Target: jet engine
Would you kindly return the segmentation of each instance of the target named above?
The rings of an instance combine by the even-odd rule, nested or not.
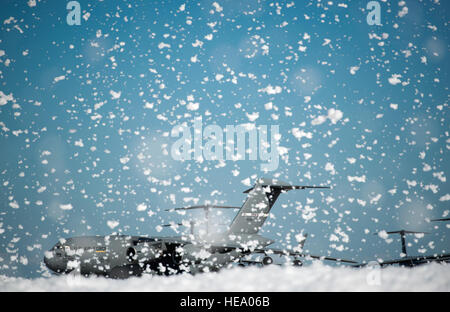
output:
[[[162,255],[163,251],[161,244],[156,244],[140,243],[135,246],[131,246],[126,249],[126,258],[129,263],[134,263],[138,262],[139,263],[150,262],[157,259]]]

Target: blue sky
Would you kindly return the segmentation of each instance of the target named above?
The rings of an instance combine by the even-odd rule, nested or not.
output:
[[[69,26],[66,22],[66,1],[2,1],[0,15],[0,145],[2,149],[0,175],[0,274],[33,277],[42,275],[42,254],[61,237],[117,233],[145,235],[175,235],[170,227],[158,232],[157,225],[201,217],[201,212],[180,216],[163,210],[208,201],[239,205],[245,200],[246,182],[265,175],[298,184],[330,185],[333,189],[317,192],[293,191],[280,197],[262,231],[265,236],[295,244],[295,235],[301,232],[310,234],[305,248],[316,254],[327,254],[358,260],[398,257],[401,249],[398,237],[380,238],[372,233],[403,228],[431,232],[423,238],[408,237],[410,254],[449,252],[449,229],[445,223],[430,223],[425,220],[445,216],[448,212],[449,189],[448,62],[448,3],[432,1],[380,1],[382,26],[369,26],[366,22],[366,1],[132,1],[81,1],[81,25]],[[205,125],[280,125],[280,144],[286,150],[276,171],[265,173],[260,170],[260,161],[175,161],[170,156],[171,128],[182,123],[191,126],[194,118],[201,116]],[[234,214],[226,210],[219,219],[230,220]],[[264,92],[269,87],[279,87],[278,92]],[[141,203],[148,207],[143,211],[136,209]]]

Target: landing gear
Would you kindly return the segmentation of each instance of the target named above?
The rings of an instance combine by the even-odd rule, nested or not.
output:
[[[268,265],[273,264],[273,259],[271,257],[267,256],[263,258],[262,263],[264,266]]]

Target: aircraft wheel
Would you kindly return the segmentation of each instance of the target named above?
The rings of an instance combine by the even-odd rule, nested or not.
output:
[[[293,263],[294,266],[302,266],[303,265],[302,261],[298,260],[294,260]]]
[[[271,257],[265,256],[267,257],[264,257],[262,261],[263,265],[269,265],[273,263],[273,259]]]

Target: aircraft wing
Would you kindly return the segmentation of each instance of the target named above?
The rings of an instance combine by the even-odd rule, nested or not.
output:
[[[450,254],[441,254],[443,255],[423,256],[411,256],[403,258],[383,261],[378,262],[381,267],[389,265],[400,264],[398,265],[411,266],[415,266],[432,262],[445,262],[450,263]],[[365,263],[362,263],[364,264],[359,264],[355,266],[357,267],[363,267],[369,264]]]
[[[172,237],[152,237],[151,240],[154,241],[158,241],[163,242],[167,244],[184,245],[191,243],[192,243],[192,241],[184,237],[180,236],[174,236]]]
[[[423,264],[431,262],[449,262],[450,264],[450,254],[441,254],[443,255],[423,256],[415,256],[407,257],[399,259],[389,260],[380,262],[381,267],[382,266],[395,264],[406,265],[411,265],[411,266]]]
[[[252,265],[262,265],[263,263],[259,261],[247,260],[240,260],[239,262],[243,264]],[[271,265],[276,265],[281,266],[284,264],[280,264],[274,263]]]
[[[325,256],[320,256],[302,253],[294,251],[279,249],[269,248],[265,248],[267,249],[256,249],[251,253],[267,254],[267,255],[271,254],[282,255],[297,257],[310,258],[322,260],[326,260],[339,262],[346,263],[357,264],[357,262],[350,260],[348,260],[337,258]]]

